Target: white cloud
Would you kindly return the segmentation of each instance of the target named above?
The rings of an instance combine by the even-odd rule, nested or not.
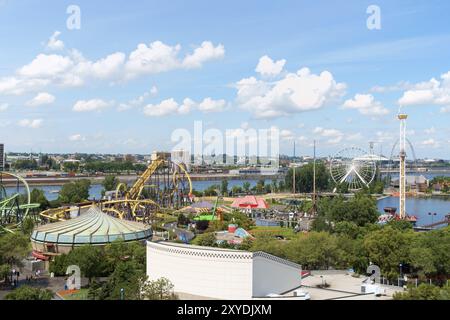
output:
[[[423,105],[427,104],[432,105],[440,105],[445,107],[450,105],[450,71],[441,75],[440,80],[436,80],[435,77],[428,81],[415,84],[411,90],[406,91],[403,95],[397,102],[402,106],[419,105]]]
[[[168,115],[179,114],[181,113],[179,104],[172,98],[164,100],[160,103],[155,105],[151,104],[150,104],[144,107],[144,114],[148,116],[155,117],[159,117]]]
[[[354,109],[358,110],[361,114],[365,115],[374,116],[380,116],[388,114],[389,110],[384,107],[381,102],[375,100],[374,96],[370,94],[356,94],[353,99],[349,99],[345,101],[343,105],[343,109]]]
[[[31,106],[32,107],[44,105],[53,103],[55,101],[55,97],[54,96],[50,94],[45,92],[40,92],[42,93],[39,93],[32,99],[26,103],[27,106]]]
[[[64,49],[64,44],[62,40],[57,39],[61,34],[61,32],[57,31],[55,31],[49,39],[46,46],[48,50],[60,50]]]
[[[18,122],[19,126],[24,127],[35,129],[40,128],[43,122],[43,120],[41,119],[23,119]]]
[[[9,104],[5,103],[1,103],[3,104],[0,104],[0,112],[6,111],[9,107]]]
[[[210,98],[205,98],[201,103],[197,103],[189,98],[185,98],[182,104],[179,104],[175,99],[172,98],[161,101],[159,104],[149,104],[143,108],[144,114],[148,116],[157,117],[169,115],[189,114],[192,110],[197,109],[202,112],[206,113],[223,111],[226,104],[226,100],[214,100]]]
[[[137,98],[131,100],[125,103],[120,103],[117,109],[119,111],[125,111],[130,109],[134,107],[142,106],[145,101],[146,101],[148,97],[152,96],[156,96],[159,90],[155,87],[157,86],[152,86],[149,92],[146,92]]]
[[[336,144],[340,142],[341,142],[344,137],[344,133],[339,130],[335,129],[326,129],[322,127],[316,127],[313,131],[313,133],[320,136],[329,139],[326,141],[330,144]]]
[[[196,48],[192,54],[188,55],[184,58],[182,65],[186,68],[197,68],[201,67],[203,63],[211,60],[223,58],[225,54],[225,50],[223,45],[221,44],[214,46],[212,42],[208,41],[204,41],[200,47]]]
[[[114,84],[143,75],[163,72],[180,69],[200,68],[205,62],[223,57],[224,53],[223,45],[214,46],[211,42],[205,40],[200,47],[195,48],[192,54],[187,54],[184,59],[180,55],[181,45],[169,46],[158,40],[148,45],[140,44],[128,56],[122,52],[116,52],[94,61],[88,60],[76,49],[71,49],[67,55],[55,54],[39,54],[29,63],[19,68],[13,76],[0,78],[0,94],[7,94],[20,95],[26,92],[40,90],[49,85],[56,85],[66,87],[75,87],[84,85],[89,80],[107,80]],[[58,47],[56,38],[60,33],[54,33],[55,40],[51,45]],[[155,86],[152,90],[152,95],[158,94]]]
[[[258,74],[259,73],[264,76],[272,76],[280,74],[286,62],[286,60],[284,59],[276,61],[276,62],[266,55],[262,57],[261,57],[255,70]]]
[[[318,109],[340,97],[345,93],[345,84],[336,82],[330,72],[324,71],[320,75],[312,74],[308,68],[304,68],[295,73],[290,73],[280,80],[273,82],[266,82],[253,77],[243,79],[236,83],[237,93],[237,102],[243,110],[247,110],[253,114],[255,118],[271,118],[289,115],[305,111]]]
[[[429,135],[436,133],[436,130],[434,126],[428,129],[425,129],[424,132]]]
[[[293,132],[291,130],[283,129],[280,132],[280,136],[282,140],[293,140],[295,136]]]
[[[15,77],[6,77],[0,79],[0,94],[9,95],[21,95],[29,91],[33,91],[41,89],[50,83],[50,81],[46,79],[22,79]]]
[[[52,54],[49,55],[45,54],[39,54],[32,62],[22,67],[18,71],[18,75],[28,78],[51,78],[61,74],[67,71],[72,67],[74,63],[69,57],[65,56],[58,55]]]
[[[198,109],[203,112],[207,113],[214,112],[219,112],[223,111],[226,105],[226,101],[222,99],[220,100],[214,100],[208,97],[209,98],[205,98],[198,106]]]
[[[73,111],[77,112],[81,112],[98,111],[104,109],[108,107],[113,103],[111,102],[107,102],[103,100],[99,99],[92,99],[90,100],[80,100],[75,103],[73,107]]]
[[[420,143],[422,146],[427,147],[438,148],[440,146],[439,142],[432,138],[425,140]]]
[[[448,107],[441,107],[440,112],[443,113],[449,113],[450,111],[450,106],[446,106]]]
[[[86,139],[85,137],[80,134],[75,134],[68,137],[69,141],[74,141],[72,142],[79,141],[85,141]]]

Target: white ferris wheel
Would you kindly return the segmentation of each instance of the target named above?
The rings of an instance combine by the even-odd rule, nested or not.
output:
[[[366,152],[359,148],[355,147],[350,147],[340,151],[330,160],[330,170],[331,176],[336,185],[347,184],[350,190],[358,190],[364,187],[368,187],[375,177],[376,171],[376,167],[375,156]]]

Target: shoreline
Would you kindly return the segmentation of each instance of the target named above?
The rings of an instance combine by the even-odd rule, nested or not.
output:
[[[44,185],[51,186],[61,186],[65,184],[79,180],[88,179],[92,185],[101,185],[106,176],[94,176],[96,177],[88,176],[64,177],[58,178],[54,177],[38,178],[24,178],[30,187],[40,186]],[[275,180],[284,179],[284,175],[279,174],[273,175],[242,175],[220,174],[215,175],[207,174],[191,174],[190,177],[191,181],[221,181],[225,179],[230,180],[257,180],[261,179],[268,180],[277,179]],[[115,175],[122,182],[132,182],[138,179],[139,175]],[[17,179],[3,179],[2,182],[3,186],[8,187],[13,187],[17,185]]]

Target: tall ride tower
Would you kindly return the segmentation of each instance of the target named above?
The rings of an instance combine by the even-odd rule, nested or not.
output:
[[[400,219],[405,219],[406,217],[405,201],[406,197],[406,137],[406,124],[407,114],[403,113],[399,113],[398,118],[400,121],[400,149],[399,158],[400,162],[399,175],[399,215]]]

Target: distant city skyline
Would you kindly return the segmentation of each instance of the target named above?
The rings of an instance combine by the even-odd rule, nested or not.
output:
[[[79,30],[67,28],[69,2],[0,1],[0,36],[4,43],[0,52],[0,143],[5,143],[5,151],[59,153],[97,153],[148,154],[156,150],[171,150],[175,143],[170,140],[175,129],[193,130],[193,122],[201,120],[206,128],[214,128],[224,132],[231,129],[278,129],[280,133],[280,154],[292,155],[294,142],[297,156],[312,155],[312,141],[317,139],[317,155],[323,157],[331,155],[346,147],[355,145],[368,151],[370,141],[374,142],[374,153],[388,155],[399,134],[399,125],[396,115],[399,110],[408,113],[407,136],[414,146],[417,158],[450,159],[450,31],[450,26],[441,13],[450,11],[450,3],[441,1],[414,2],[408,1],[377,1],[381,19],[380,29],[372,30],[367,27],[369,1],[318,1],[311,3],[300,1],[263,2],[254,0],[244,2],[176,1],[152,1],[127,3],[76,1],[81,13]]]

